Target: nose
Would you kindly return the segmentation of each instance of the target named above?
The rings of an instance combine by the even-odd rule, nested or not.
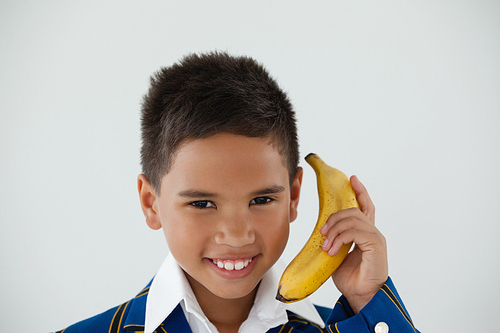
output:
[[[233,247],[242,247],[246,245],[252,244],[255,240],[256,236],[250,218],[242,216],[238,216],[232,215],[220,221],[218,229],[214,236],[215,242],[220,245],[227,245]]]

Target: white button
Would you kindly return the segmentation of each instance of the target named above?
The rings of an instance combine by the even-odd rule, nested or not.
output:
[[[388,333],[389,331],[389,326],[384,322],[380,322],[378,323],[377,323],[374,329],[374,332],[377,333]]]

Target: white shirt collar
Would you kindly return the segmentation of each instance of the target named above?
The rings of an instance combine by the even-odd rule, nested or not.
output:
[[[215,326],[208,321],[200,307],[184,273],[171,254],[168,254],[151,284],[146,305],[145,328],[144,333],[152,333],[168,316],[176,307],[180,303],[189,324],[194,333],[201,332],[217,332]],[[290,304],[285,304],[275,300],[276,289],[281,275],[284,269],[284,265],[279,260],[264,276],[258,289],[254,304],[247,319],[240,328],[239,333],[260,331],[264,332],[273,327],[286,323],[288,319],[286,312],[288,310],[324,328],[324,323],[314,306],[308,299]]]

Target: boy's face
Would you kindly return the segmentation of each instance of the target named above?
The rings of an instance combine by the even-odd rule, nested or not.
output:
[[[161,183],[161,195],[143,194],[142,188],[149,185],[144,178],[139,177],[139,187],[142,206],[149,225],[154,229],[162,227],[171,253],[185,272],[195,292],[207,290],[218,297],[229,299],[244,297],[253,291],[263,276],[280,257],[288,240],[290,222],[296,218],[302,173],[300,167],[291,188],[289,182],[288,171],[283,162],[283,158],[269,142],[269,138],[253,138],[237,135],[221,133],[210,137],[187,142],[179,149],[172,167]]]

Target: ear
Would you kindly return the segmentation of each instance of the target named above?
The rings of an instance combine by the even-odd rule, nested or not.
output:
[[[156,230],[161,229],[161,223],[158,208],[158,200],[159,198],[151,184],[149,182],[144,174],[140,174],[138,177],[138,189],[141,207],[146,218],[146,222],[151,229]]]
[[[298,212],[297,210],[300,196],[300,191],[302,182],[303,170],[301,167],[298,167],[291,186],[290,193],[290,222],[292,222],[297,218]]]

